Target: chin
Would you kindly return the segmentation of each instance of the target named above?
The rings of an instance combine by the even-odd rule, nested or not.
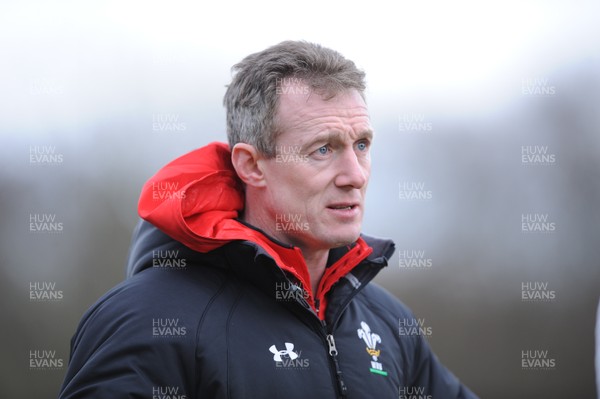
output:
[[[360,232],[355,234],[345,234],[338,237],[331,237],[329,241],[331,242],[330,246],[331,248],[335,248],[345,246],[352,244],[357,241],[360,236]]]

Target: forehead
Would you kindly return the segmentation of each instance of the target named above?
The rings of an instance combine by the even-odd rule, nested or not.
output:
[[[329,127],[338,130],[371,130],[367,106],[364,100],[358,91],[354,89],[343,90],[334,96],[324,96],[313,90],[303,83],[294,81],[282,85],[275,117],[277,127],[281,134],[296,130],[311,130]]]

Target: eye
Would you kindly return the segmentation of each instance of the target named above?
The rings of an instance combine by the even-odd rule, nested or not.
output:
[[[317,152],[321,155],[326,155],[328,153],[328,149],[329,150],[327,146],[322,146],[317,149]]]
[[[359,142],[357,145],[358,150],[361,151],[366,151],[368,149],[368,145],[367,143],[363,141],[364,142]]]

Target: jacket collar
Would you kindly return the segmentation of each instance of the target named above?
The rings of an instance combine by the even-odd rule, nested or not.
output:
[[[238,220],[239,216],[243,210],[244,196],[242,185],[231,163],[231,154],[226,143],[212,143],[174,160],[161,169],[145,183],[142,189],[138,206],[139,215],[160,230],[167,236],[196,252],[207,253],[234,241],[248,242],[255,247],[257,255],[264,254],[275,262],[278,267],[294,276],[309,293],[308,303],[315,309],[318,302],[324,302],[325,296],[336,282],[373,253],[373,248],[361,237],[351,246],[330,251],[329,264],[316,293],[311,293],[309,273],[300,249],[280,243],[261,231]],[[141,255],[134,246],[146,249],[145,258],[152,245],[148,243],[140,243],[134,238],[130,255],[131,273],[140,268],[136,259]],[[168,239],[142,226],[135,231],[141,239],[149,240],[148,234],[156,235],[158,243],[169,246]],[[384,256],[391,243],[385,244],[369,240],[380,247],[378,257]]]

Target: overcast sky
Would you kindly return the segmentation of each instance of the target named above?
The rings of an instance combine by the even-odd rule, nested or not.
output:
[[[437,1],[351,2],[307,1],[294,5],[277,2],[230,2],[168,1],[55,1],[16,1],[0,6],[0,107],[0,133],[21,141],[36,136],[61,135],[73,140],[85,140],[82,128],[110,118],[116,118],[144,107],[169,110],[192,100],[220,110],[220,100],[230,76],[229,68],[246,55],[286,39],[303,39],[320,43],[338,50],[367,72],[371,105],[392,98],[398,102],[408,98],[416,110],[424,102],[429,109],[448,114],[460,111],[455,107],[476,106],[475,112],[495,109],[514,99],[523,79],[544,79],[587,59],[598,62],[599,1]]]

